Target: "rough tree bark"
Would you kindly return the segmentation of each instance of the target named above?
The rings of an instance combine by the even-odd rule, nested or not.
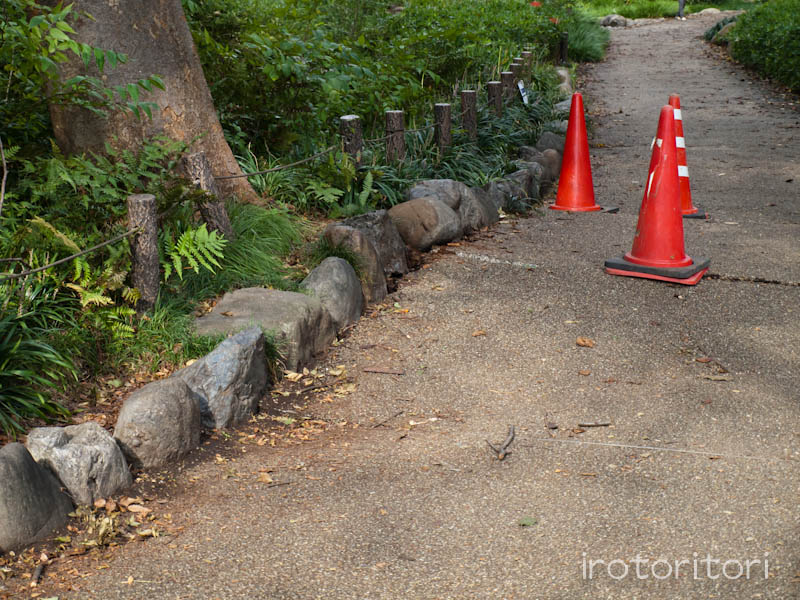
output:
[[[154,74],[162,77],[166,90],[155,90],[145,98],[157,103],[161,110],[153,112],[153,118],[137,120],[133,115],[119,113],[111,115],[106,119],[83,110],[52,105],[51,114],[56,141],[64,152],[73,153],[88,151],[102,152],[106,141],[116,147],[137,149],[144,138],[160,134],[189,143],[201,136],[192,144],[191,151],[204,151],[216,176],[242,174],[240,169],[224,137],[181,4],[180,0],[138,0],[131,2],[116,0],[74,0],[74,14],[81,15],[72,26],[77,33],[75,40],[97,47],[127,54],[128,62],[113,69],[106,69],[103,75],[105,83],[110,86],[132,82]],[[234,194],[244,201],[258,201],[258,196],[245,178],[218,180],[217,184],[223,198]],[[82,61],[76,59],[66,64],[61,73],[64,78],[86,73]]]

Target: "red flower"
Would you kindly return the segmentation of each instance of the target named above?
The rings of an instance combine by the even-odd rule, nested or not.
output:
[[[549,19],[552,23],[557,24],[559,23],[559,19],[555,17],[550,17]]]
[[[534,7],[540,7],[543,5],[538,0],[534,0],[530,2],[530,5]]]

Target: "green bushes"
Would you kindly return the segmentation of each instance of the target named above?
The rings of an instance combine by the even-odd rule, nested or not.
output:
[[[794,91],[800,91],[800,0],[772,0],[754,8],[741,16],[729,37],[731,54],[734,59],[786,85]]]
[[[184,0],[185,8],[222,123],[238,155],[246,155],[248,142],[255,152],[303,157],[333,141],[339,115],[360,114],[368,137],[381,132],[384,110],[403,108],[409,128],[417,126],[428,116],[431,104],[451,95],[455,85],[475,85],[493,78],[526,46],[532,45],[540,59],[556,49],[560,33],[576,20],[566,0],[546,0],[532,4],[524,0],[491,0],[467,3],[457,0],[410,0],[400,10],[389,11],[385,3],[372,0],[293,2],[286,0],[210,0],[203,2]]]

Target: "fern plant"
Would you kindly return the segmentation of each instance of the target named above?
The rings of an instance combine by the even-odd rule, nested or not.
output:
[[[223,251],[227,242],[224,236],[214,231],[208,232],[205,223],[195,228],[189,227],[175,240],[172,232],[166,231],[163,236],[162,246],[163,250],[162,265],[164,269],[164,282],[168,281],[172,274],[176,274],[182,281],[184,269],[190,269],[199,274],[201,268],[214,273],[220,266],[219,259],[223,258]]]

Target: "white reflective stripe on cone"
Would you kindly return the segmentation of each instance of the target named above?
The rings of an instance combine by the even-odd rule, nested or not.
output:
[[[688,166],[679,165],[678,168],[678,173],[679,177],[687,177],[688,179],[689,175]]]
[[[681,109],[674,109],[674,120],[682,120],[682,118]]]
[[[650,190],[653,180],[655,172],[651,172],[649,178],[647,188],[646,195],[649,196]]]
[[[676,147],[679,148],[686,148],[685,143],[685,138],[683,137],[676,137]]]

